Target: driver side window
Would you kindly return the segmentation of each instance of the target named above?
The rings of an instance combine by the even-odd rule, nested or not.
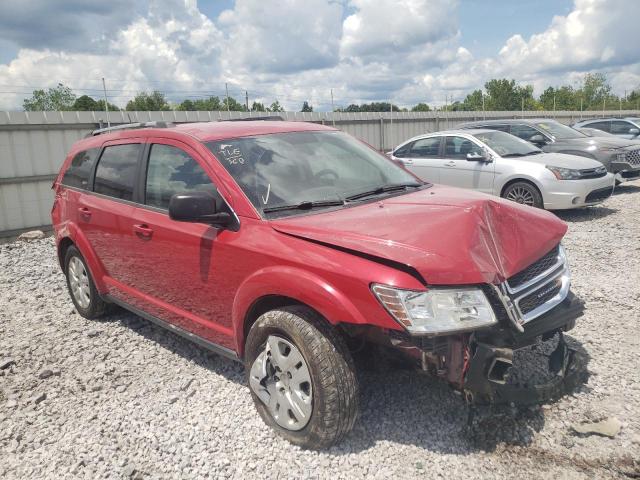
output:
[[[446,137],[445,150],[445,158],[466,160],[467,154],[472,153],[483,155],[482,148],[467,138],[455,136]]]
[[[413,158],[435,158],[439,157],[440,151],[441,137],[431,137],[429,138],[419,139],[412,144],[410,148],[409,152],[406,156]]]
[[[543,135],[539,131],[527,125],[519,124],[511,125],[510,133],[513,135],[518,137],[528,142],[533,136],[538,135]]]

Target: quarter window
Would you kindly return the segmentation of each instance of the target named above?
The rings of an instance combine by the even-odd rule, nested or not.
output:
[[[63,176],[61,183],[66,186],[74,187],[84,189],[88,189],[88,180],[99,150],[97,149],[91,149],[77,153],[74,157]]]
[[[138,159],[141,149],[141,144],[125,144],[106,147],[98,163],[96,171],[94,186],[94,192],[125,200],[132,200]]]
[[[450,137],[446,137],[445,150],[445,158],[462,159],[466,159],[467,154],[474,152],[483,155],[482,148],[467,138],[454,136]]]
[[[153,144],[151,149],[147,171],[145,200],[145,204],[163,209],[168,209],[171,197],[175,194],[196,191],[213,191],[214,187],[209,177],[199,164],[184,151],[176,147],[159,144]]]

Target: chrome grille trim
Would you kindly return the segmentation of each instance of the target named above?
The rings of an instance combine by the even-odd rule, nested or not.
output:
[[[624,155],[624,160],[632,165],[636,166],[640,166],[640,149],[635,149],[631,150],[627,150]]]
[[[527,289],[533,285],[539,282],[545,278],[553,273],[554,271],[559,269],[562,265],[566,265],[566,257],[565,252],[561,244],[558,249],[558,254],[556,258],[556,261],[553,266],[550,267],[532,279],[514,288],[511,287],[508,280],[504,282],[506,285],[507,291],[511,294],[515,294],[522,291]]]

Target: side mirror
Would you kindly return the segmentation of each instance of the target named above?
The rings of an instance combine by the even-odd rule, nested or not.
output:
[[[631,127],[628,132],[628,133],[632,135],[636,136],[640,134],[640,129]]]
[[[545,137],[540,134],[535,134],[529,138],[529,142],[535,144],[542,144],[546,143],[546,141]]]
[[[469,152],[471,153],[467,153],[466,158],[467,161],[486,161],[488,158],[484,155],[477,152]]]
[[[221,212],[219,207],[222,203],[222,200],[217,192],[213,193],[200,191],[185,193],[175,194],[171,197],[169,205],[169,217],[176,221],[200,223],[204,223],[220,227],[230,225],[232,218],[228,212]]]

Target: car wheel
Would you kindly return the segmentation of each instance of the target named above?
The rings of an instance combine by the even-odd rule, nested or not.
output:
[[[246,345],[246,374],[252,397],[259,413],[264,422],[293,444],[312,449],[324,449],[340,441],[353,427],[358,412],[359,396],[354,364],[344,341],[330,325],[317,313],[305,307],[289,307],[265,313],[254,323],[248,335]]]
[[[508,186],[504,191],[502,196],[506,199],[521,204],[543,209],[543,199],[538,189],[532,183],[521,181],[523,182],[516,182]]]
[[[88,319],[94,319],[99,317],[106,313],[109,305],[103,301],[97,291],[89,270],[83,257],[75,246],[70,246],[66,253],[64,263],[68,289],[72,300],[76,309],[81,316]]]

